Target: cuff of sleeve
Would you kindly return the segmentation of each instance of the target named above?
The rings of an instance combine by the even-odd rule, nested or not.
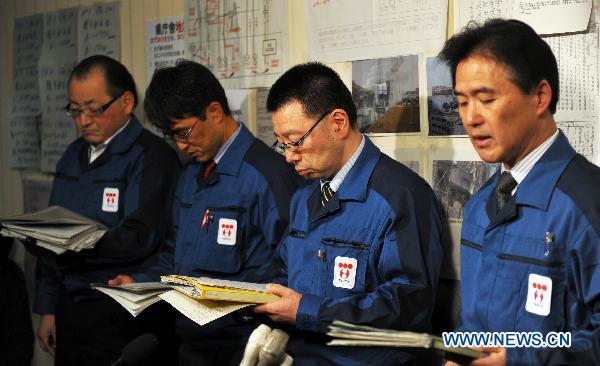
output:
[[[135,274],[132,274],[131,277],[137,282],[147,282],[160,281],[160,277],[156,278],[151,278],[153,277],[149,275],[144,273],[139,273]]]
[[[319,296],[308,294],[303,294],[298,308],[296,319],[296,327],[300,329],[308,330],[313,331],[320,331],[321,329],[320,325],[318,321],[318,313],[321,303],[321,299]]]
[[[49,299],[45,299],[41,300],[36,299],[34,302],[33,309],[33,313],[40,314],[40,315],[49,314],[55,314],[56,306],[55,302]]]

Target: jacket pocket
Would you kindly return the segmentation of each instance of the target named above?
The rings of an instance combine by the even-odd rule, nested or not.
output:
[[[242,249],[245,238],[245,230],[246,222],[245,217],[246,209],[240,205],[228,205],[224,204],[217,206],[208,206],[205,212],[207,216],[204,229],[206,234],[204,238],[204,242],[199,245],[197,251],[198,267],[203,270],[232,274],[240,271],[243,265],[242,254]]]
[[[336,225],[335,228],[328,227],[324,230],[319,249],[318,257],[323,264],[321,271],[321,284],[324,289],[325,296],[336,298],[346,297],[352,294],[363,293],[367,291],[367,285],[366,281],[373,236],[372,231],[368,229],[353,228]]]

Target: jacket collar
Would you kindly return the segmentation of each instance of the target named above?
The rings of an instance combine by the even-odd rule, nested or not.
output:
[[[311,193],[306,203],[309,214],[309,220],[312,222],[339,209],[342,201],[349,200],[362,201],[366,201],[369,180],[381,153],[379,149],[365,136],[365,145],[361,153],[353,166],[344,179],[335,195],[330,199],[324,207],[321,206],[320,197],[320,184],[315,184],[314,189]]]
[[[248,150],[254,141],[254,137],[244,124],[240,122],[240,131],[238,135],[229,147],[215,168],[216,173],[237,176],[238,176],[245,155]]]
[[[526,205],[536,207],[543,210],[547,210],[551,196],[556,184],[566,167],[576,154],[575,150],[571,146],[563,132],[561,130],[556,140],[546,152],[534,166],[519,186],[516,192],[515,197],[517,205]],[[499,176],[495,180],[496,183]]]
[[[81,140],[79,155],[81,168],[93,167],[101,165],[110,160],[111,155],[116,154],[121,154],[128,151],[137,139],[142,131],[143,127],[137,118],[132,114],[129,122],[123,131],[122,131],[110,141],[106,149],[92,164],[88,164],[89,158],[89,144],[84,141],[82,137]]]

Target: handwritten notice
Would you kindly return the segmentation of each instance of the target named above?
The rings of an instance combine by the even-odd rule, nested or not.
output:
[[[40,105],[38,85],[38,78],[37,67],[40,56],[40,51],[42,43],[43,28],[43,18],[41,14],[15,19],[14,23],[13,40],[13,69],[12,92],[12,100],[10,114],[14,116],[34,116],[40,114]]]
[[[81,60],[91,55],[100,54],[108,56],[117,60],[120,58],[120,34],[119,5],[118,1],[110,3],[101,4],[85,7],[80,7],[78,12],[77,31],[78,36],[77,49],[77,59]]]
[[[15,169],[39,169],[40,165],[40,145],[39,122],[39,117],[21,117],[13,116],[9,119],[10,129],[10,133],[11,167]]]

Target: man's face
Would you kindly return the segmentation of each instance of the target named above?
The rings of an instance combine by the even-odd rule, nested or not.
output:
[[[208,112],[204,122],[197,117],[190,117],[172,120],[171,131],[174,135],[182,135],[192,128],[187,138],[176,140],[177,148],[185,152],[198,162],[208,162],[216,155],[220,147],[223,143],[224,133],[222,123],[216,123],[214,116]]]
[[[133,110],[133,96],[130,92],[126,92],[114,101],[102,114],[92,117],[85,113],[81,113],[78,117],[72,117],[79,133],[89,144],[96,145],[103,143],[124,125],[129,118]],[[91,110],[95,110],[104,105],[113,99],[107,92],[107,86],[104,74],[101,70],[93,70],[82,79],[74,78],[70,81],[68,89],[70,105],[69,108],[83,110],[88,113]]]
[[[304,140],[296,152],[285,150],[285,157],[287,162],[293,164],[297,173],[306,178],[312,179],[333,177],[340,167],[341,148],[329,130],[335,127],[329,122],[332,114],[328,114],[310,133]],[[272,118],[275,135],[279,143],[287,143],[299,140],[315,123],[317,117],[309,117],[305,115],[301,104],[296,101],[291,101],[272,113]]]
[[[524,94],[511,79],[512,75],[506,66],[491,58],[478,55],[473,55],[458,63],[455,79],[455,91],[457,95],[459,104],[459,113],[471,141],[482,160],[489,162],[503,162],[510,168],[535,148],[534,137],[539,126],[536,113],[538,106],[538,100],[537,93]]]

